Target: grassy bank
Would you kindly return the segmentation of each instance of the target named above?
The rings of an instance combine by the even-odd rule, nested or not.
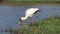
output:
[[[46,2],[56,2],[60,3],[60,0],[6,0],[4,1],[11,2],[18,2],[29,3],[35,3]]]
[[[3,0],[0,4],[7,5],[22,5],[31,4],[29,5],[34,4],[41,4],[43,3],[46,4],[44,3],[49,4],[47,3],[53,4],[57,4],[55,3],[60,4],[60,0]]]
[[[33,22],[30,26],[30,24],[25,26],[20,29],[19,29],[15,30],[18,31],[19,30],[20,32],[20,34],[60,34],[60,17],[53,17],[51,18],[47,18],[41,21],[35,22]]]
[[[56,17],[52,17],[46,18],[42,20],[35,22],[34,22],[31,24],[24,25],[23,27],[16,29],[10,29],[12,28],[8,29],[10,30],[6,29],[6,32],[10,32],[16,34],[60,34],[60,17],[54,16]]]
[[[7,5],[23,5],[30,4],[28,5],[35,4],[43,4],[41,3],[48,4],[60,4],[60,0],[3,0],[0,4]]]

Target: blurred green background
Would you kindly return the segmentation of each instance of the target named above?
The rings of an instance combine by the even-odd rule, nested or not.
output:
[[[60,3],[60,0],[5,0],[3,1],[10,2],[33,2],[31,3],[36,2],[55,2]]]

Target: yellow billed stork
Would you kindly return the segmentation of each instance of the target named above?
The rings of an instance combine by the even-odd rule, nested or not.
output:
[[[32,20],[31,17],[37,13],[37,12],[42,11],[40,9],[36,8],[30,8],[26,10],[25,13],[25,17],[21,17],[19,20],[19,25],[22,25],[22,21],[26,20],[29,16],[30,17],[30,24],[32,24]]]

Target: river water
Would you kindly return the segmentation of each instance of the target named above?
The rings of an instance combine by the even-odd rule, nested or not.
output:
[[[2,5],[0,5],[0,30],[5,30],[7,28],[13,28],[14,29],[19,27],[18,24],[19,19],[20,17],[25,15],[25,10],[29,8],[37,8],[41,9],[41,12],[38,13],[32,17],[32,20],[35,21],[42,20],[40,19],[47,18],[48,17],[57,15],[60,16],[60,5],[56,5],[46,4],[38,4],[36,5],[27,5],[15,6]],[[29,23],[29,18],[22,23],[25,24]],[[0,32],[0,34],[10,34],[12,33],[6,32]]]

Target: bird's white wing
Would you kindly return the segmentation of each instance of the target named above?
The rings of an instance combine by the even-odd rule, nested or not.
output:
[[[31,9],[27,9],[25,13],[26,13],[26,16],[30,16],[33,15],[34,12],[40,9],[36,8],[29,8]]]

